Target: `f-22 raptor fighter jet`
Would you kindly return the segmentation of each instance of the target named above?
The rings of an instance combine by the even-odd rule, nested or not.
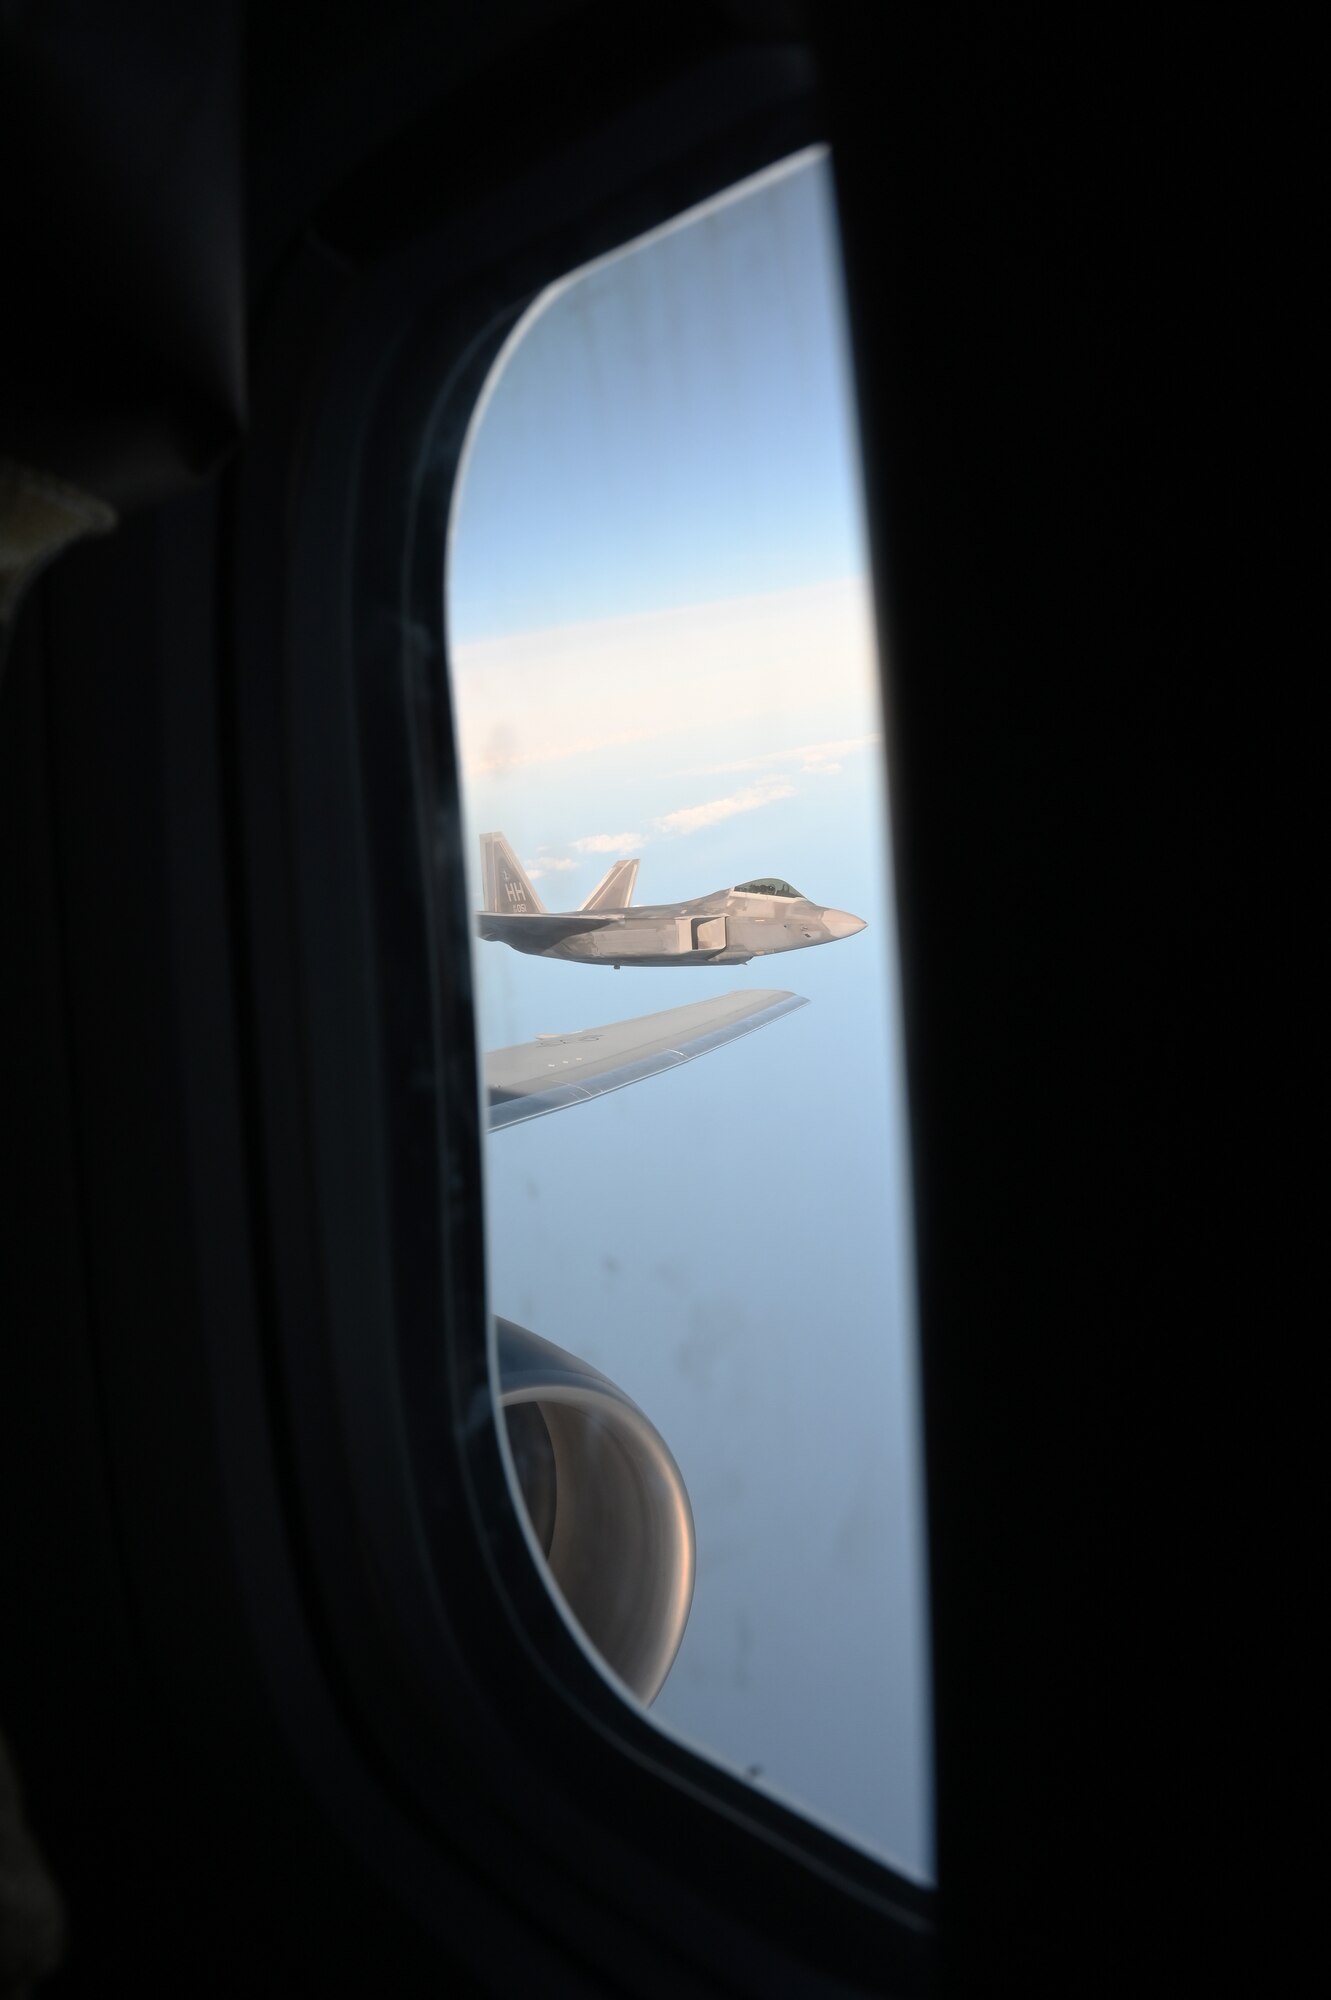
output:
[[[547,912],[504,836],[496,832],[481,835],[484,908],[477,916],[478,936],[530,954],[597,965],[657,967],[706,964],[737,965],[763,955],[821,944],[853,935],[865,928],[864,919],[813,903],[782,879],[763,877],[677,904],[631,907],[639,865],[635,858],[616,861],[577,912]]]

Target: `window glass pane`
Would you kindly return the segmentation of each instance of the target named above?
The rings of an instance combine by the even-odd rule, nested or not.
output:
[[[918,1879],[932,1877],[925,1549],[909,1194],[880,696],[829,162],[810,152],[550,289],[517,325],[472,421],[450,530],[448,627],[477,915],[476,966],[488,1096],[488,1262],[511,1447],[536,1538],[583,1630],[665,1730]]]

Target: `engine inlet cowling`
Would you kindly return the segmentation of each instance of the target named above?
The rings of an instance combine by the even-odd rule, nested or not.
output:
[[[514,1323],[498,1319],[499,1398],[524,1505],[559,1597],[594,1650],[639,1700],[648,1705],[660,1690],[680,1647],[691,1604],[696,1560],[693,1518],[682,1475],[663,1438],[637,1405],[612,1382],[576,1357]]]

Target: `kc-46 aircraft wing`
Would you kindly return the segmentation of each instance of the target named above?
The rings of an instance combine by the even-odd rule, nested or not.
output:
[[[785,990],[737,990],[713,998],[601,1026],[542,1036],[531,1042],[486,1053],[484,1071],[489,1127],[494,1130],[586,1101],[690,1061],[809,1003],[801,996]]]
[[[678,903],[632,906],[639,864],[636,859],[617,860],[578,911],[547,912],[505,836],[494,831],[481,836],[483,907],[476,918],[479,937],[529,953],[590,964],[659,967],[693,964],[742,964],[757,956],[820,944],[851,936],[866,927],[863,920],[851,913],[814,903],[781,877],[765,876]]]

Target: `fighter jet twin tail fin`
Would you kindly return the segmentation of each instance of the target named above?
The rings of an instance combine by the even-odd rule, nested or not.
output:
[[[483,909],[487,912],[517,915],[544,913],[544,906],[503,833],[492,832],[481,835]]]
[[[522,916],[543,914],[545,907],[503,833],[494,832],[481,835],[483,907],[485,913]],[[621,860],[614,863],[580,908],[586,912],[626,909],[631,904],[639,866],[638,860]]]
[[[615,861],[581,906],[581,910],[624,909],[631,907],[640,863],[637,859]]]

